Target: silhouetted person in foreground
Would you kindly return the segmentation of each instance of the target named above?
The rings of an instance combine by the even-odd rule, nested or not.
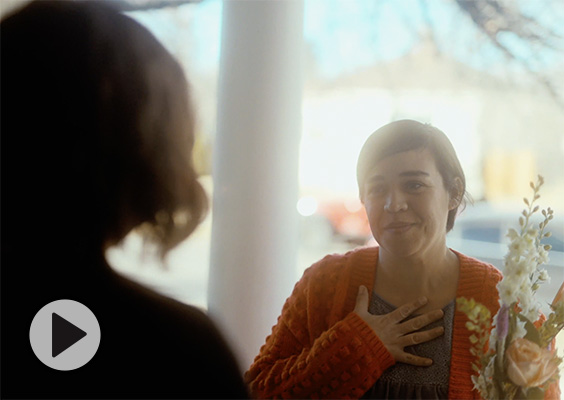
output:
[[[191,234],[207,212],[207,200],[192,165],[194,122],[188,86],[181,68],[165,48],[140,24],[104,4],[89,2],[34,2],[1,22],[1,73],[2,227],[1,240],[2,268],[2,398],[240,398],[248,396],[236,360],[213,323],[199,310],[153,292],[115,273],[103,257],[107,248],[118,243],[136,226],[161,249],[163,255]],[[57,371],[41,363],[30,348],[30,325],[35,315],[44,305],[59,299],[71,299],[86,305],[97,317],[102,334],[97,354],[85,365],[72,371]]]

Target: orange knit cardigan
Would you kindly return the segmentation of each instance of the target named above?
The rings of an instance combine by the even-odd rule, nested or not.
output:
[[[378,247],[356,249],[343,255],[330,255],[308,268],[285,303],[280,317],[245,377],[253,395],[258,398],[360,398],[395,361],[374,332],[354,311],[359,285],[365,285],[371,294],[378,257]],[[480,399],[479,394],[473,389],[471,364],[475,357],[470,353],[469,332],[465,326],[467,319],[463,313],[456,311],[454,316],[449,385],[449,399]],[[494,316],[499,307],[496,285],[501,278],[501,273],[493,266],[455,252],[459,258],[460,272],[456,297],[472,298],[488,307]]]

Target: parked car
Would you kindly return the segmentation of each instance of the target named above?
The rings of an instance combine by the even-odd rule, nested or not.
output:
[[[302,216],[302,239],[308,243],[326,243],[329,241],[346,242],[352,245],[364,245],[372,237],[367,217],[363,206],[358,198],[354,196],[320,195],[315,196],[311,195],[307,195],[302,197],[298,203],[298,210]]]

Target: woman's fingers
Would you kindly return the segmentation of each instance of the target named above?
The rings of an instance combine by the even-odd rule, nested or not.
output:
[[[428,300],[424,296],[413,302],[403,305],[392,312],[386,315],[388,322],[392,324],[396,324],[400,322],[409,316],[418,309],[425,305]]]
[[[396,357],[396,361],[416,366],[429,366],[433,363],[432,359],[416,356],[412,354],[404,352],[402,352]]]
[[[419,316],[412,319],[404,322],[398,325],[399,333],[403,335],[408,333],[417,331],[423,328],[431,323],[441,319],[444,315],[444,313],[440,308],[439,310],[435,310]]]
[[[440,336],[444,333],[444,327],[440,327],[422,332],[418,332],[405,336],[401,338],[401,346],[406,347],[432,340]],[[432,359],[421,357],[403,351],[395,355],[396,361],[416,366],[429,366],[433,363]]]
[[[442,318],[444,314],[442,310],[435,310],[405,321],[404,320],[429,302],[425,296],[415,301],[408,303],[385,315],[373,315],[368,312],[370,294],[365,286],[360,286],[358,292],[354,310],[374,331],[388,350],[397,361],[417,366],[428,366],[432,364],[432,360],[428,358],[419,357],[404,351],[404,348],[410,346],[430,341],[444,333],[444,328],[440,327],[424,331],[419,331],[429,324]]]
[[[400,338],[399,343],[404,347],[410,346],[430,341],[444,334],[444,329],[442,326],[436,328],[420,332],[411,333]]]

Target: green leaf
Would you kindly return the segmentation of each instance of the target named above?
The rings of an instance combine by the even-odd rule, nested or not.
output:
[[[537,329],[532,322],[523,315],[521,314],[517,314],[517,316],[520,320],[525,322],[525,328],[527,332],[524,338],[541,346],[541,338],[540,334]]]
[[[503,383],[505,374],[503,370],[503,366],[499,364],[501,363],[499,362],[503,360],[498,359],[496,354],[494,361],[493,359],[494,375],[494,377],[498,377],[502,379],[494,379],[494,384],[496,385],[498,392],[502,392],[504,393],[503,387]]]
[[[529,388],[526,392],[526,399],[529,400],[543,400],[544,398],[544,391],[541,389],[537,387],[532,387],[534,388]]]

